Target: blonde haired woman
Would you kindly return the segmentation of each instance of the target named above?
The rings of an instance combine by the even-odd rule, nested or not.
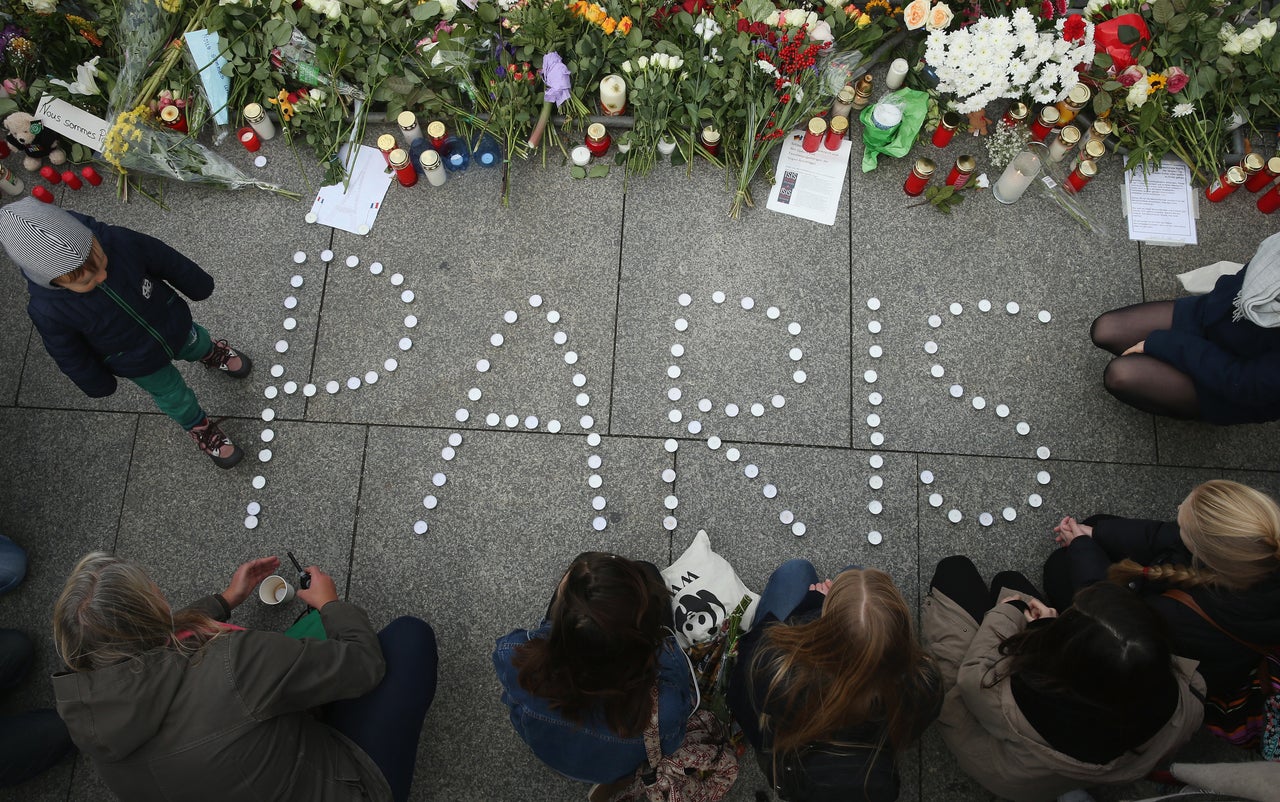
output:
[[[730,708],[755,750],[764,771],[781,798],[795,802],[821,802],[825,800],[887,802],[899,796],[895,753],[911,745],[937,716],[943,695],[937,668],[916,641],[911,610],[889,576],[880,570],[849,567],[832,580],[819,582],[815,567],[805,560],[791,560],[775,571],[760,598],[753,630],[742,637],[728,693]]]
[[[1247,683],[1259,663],[1259,654],[1238,640],[1265,647],[1280,643],[1280,506],[1270,496],[1235,481],[1213,480],[1195,487],[1178,507],[1176,523],[1093,515],[1081,523],[1068,516],[1054,529],[1063,548],[1051,556],[1045,567],[1046,586],[1054,606],[1066,606],[1076,590],[1106,578],[1129,585],[1168,622],[1176,654],[1197,660],[1211,697],[1227,697]],[[1211,621],[1181,601],[1163,594],[1177,588],[1188,594]],[[1218,725],[1212,708],[1208,712],[1209,723]]]
[[[92,760],[100,776],[120,798],[134,802],[157,800],[305,799],[314,802],[407,799],[422,721],[435,689],[436,645],[431,627],[417,618],[403,617],[376,633],[361,608],[339,599],[332,577],[312,565],[310,588],[297,590],[298,597],[319,611],[327,639],[295,639],[279,633],[247,630],[223,622],[279,566],[277,557],[260,558],[239,566],[226,589],[175,612],[142,568],[101,551],[84,556],[70,574],[53,612],[56,649],[71,671],[53,676],[57,707],[78,747]]]

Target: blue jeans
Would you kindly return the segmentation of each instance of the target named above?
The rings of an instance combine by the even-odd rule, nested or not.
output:
[[[433,629],[421,619],[405,616],[395,620],[377,634],[386,664],[384,677],[377,687],[362,697],[334,702],[326,708],[325,721],[358,745],[377,765],[387,780],[396,802],[407,800],[413,778],[419,739],[426,713],[434,697],[437,680],[438,649]]]
[[[54,765],[74,748],[67,727],[53,709],[42,709],[14,715],[0,716],[0,787],[10,787],[33,777]],[[27,636],[15,630],[3,629],[0,633],[0,687],[7,688],[17,684],[29,668],[34,656],[33,644]]]
[[[25,576],[27,568],[27,556],[23,549],[7,537],[0,535],[0,594],[6,593],[17,587]]]
[[[797,558],[787,561],[774,571],[761,594],[754,617],[754,621],[763,621],[767,614],[772,613],[779,622],[785,622],[808,594],[810,585],[820,582],[815,568],[809,561]],[[860,566],[850,565],[842,569],[841,573]]]

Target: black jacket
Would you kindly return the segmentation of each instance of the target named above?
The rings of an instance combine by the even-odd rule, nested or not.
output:
[[[175,289],[197,302],[212,295],[214,279],[191,260],[159,240],[129,229],[105,224],[90,217],[72,212],[98,239],[108,260],[106,280],[97,288],[85,294],[28,282],[28,313],[42,337],[46,349],[62,371],[90,397],[105,397],[116,391],[116,376],[131,378],[142,377],[163,368],[186,343],[192,324],[191,310]]]
[[[1068,548],[1073,585],[1078,588],[1104,579],[1110,564],[1128,558],[1144,565],[1167,564],[1191,565],[1192,557],[1181,541],[1176,523],[1137,519],[1107,518],[1094,522],[1093,537],[1076,537]],[[1137,582],[1135,588],[1169,625],[1177,654],[1199,661],[1199,669],[1212,696],[1227,695],[1245,685],[1261,657],[1218,630],[1186,606],[1161,594],[1170,587],[1165,583]],[[1280,572],[1242,592],[1204,586],[1186,590],[1213,621],[1240,639],[1262,647],[1280,644]]]

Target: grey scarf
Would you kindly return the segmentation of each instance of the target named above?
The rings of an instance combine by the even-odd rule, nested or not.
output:
[[[1242,286],[1234,301],[1233,322],[1245,318],[1263,328],[1280,328],[1280,232],[1265,239],[1246,267]]]

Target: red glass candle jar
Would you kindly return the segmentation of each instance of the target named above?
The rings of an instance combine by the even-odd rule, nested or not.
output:
[[[259,150],[261,146],[261,140],[256,133],[251,127],[245,126],[238,130],[237,135],[239,141],[249,152],[255,152]]]
[[[1027,105],[1021,102],[1016,102],[1006,111],[1001,120],[1002,124],[1008,127],[1016,127],[1026,122],[1029,115],[1029,109]]]
[[[93,186],[99,186],[103,180],[100,174],[91,166],[86,166],[81,169],[81,176]]]
[[[594,123],[588,126],[584,143],[592,155],[596,157],[602,157],[607,153],[611,145],[611,138],[607,130],[603,124],[599,123]]]
[[[379,136],[376,143],[379,150],[382,154],[386,163],[390,166],[390,155],[397,147],[396,138],[390,134],[384,134]]]
[[[1280,186],[1276,186],[1267,192],[1260,195],[1257,201],[1257,208],[1265,214],[1270,214],[1276,211],[1280,206]]]
[[[0,158],[6,158],[12,153],[7,143],[2,139],[0,139]]]
[[[447,137],[447,129],[442,121],[436,120],[428,124],[427,131],[427,136],[433,148],[439,152],[443,152]]]
[[[1257,171],[1246,180],[1245,188],[1252,192],[1258,192],[1278,176],[1280,176],[1280,156],[1273,156]]]
[[[62,180],[61,176],[55,168],[49,165],[44,165],[39,171],[42,177],[52,185],[56,185],[60,184]]]
[[[389,165],[393,169],[400,184],[405,187],[411,187],[415,185],[417,180],[417,172],[410,163],[408,154],[405,150],[398,148],[390,152]]]
[[[945,148],[952,140],[963,119],[960,115],[954,112],[948,111],[943,114],[937,127],[932,136],[932,144],[938,148]]]
[[[188,126],[186,118],[181,109],[174,105],[164,106],[160,111],[160,119],[162,124],[166,127],[179,133],[188,133]]]
[[[718,154],[720,146],[721,134],[715,127],[709,125],[704,127],[700,133],[699,139],[702,146],[708,153],[714,156]]]
[[[919,196],[924,190],[936,168],[935,162],[926,158],[918,158],[904,184],[904,192],[911,196]]]
[[[832,119],[824,140],[824,148],[834,151],[839,149],[847,133],[848,125],[848,119],[843,116],[837,116]]]
[[[1076,166],[1068,177],[1063,187],[1064,191],[1073,194],[1078,193],[1097,173],[1097,165],[1092,159],[1084,159]]]
[[[949,174],[945,183],[959,190],[964,188],[973,172],[976,168],[976,160],[972,157],[968,155],[963,155],[958,157]]]
[[[78,190],[82,188],[83,184],[79,177],[72,170],[67,170],[62,173],[61,176],[62,181],[72,190]]]
[[[821,144],[827,129],[826,121],[820,117],[813,117],[808,123],[806,132],[802,141],[802,146],[805,151],[812,153],[817,151]]]
[[[1042,142],[1054,128],[1058,123],[1060,115],[1056,107],[1052,106],[1046,106],[1040,110],[1039,114],[1031,127],[1031,138],[1035,141]]]
[[[1245,171],[1236,165],[1228,169],[1206,188],[1205,194],[1207,199],[1212,202],[1220,202],[1245,183]]]

